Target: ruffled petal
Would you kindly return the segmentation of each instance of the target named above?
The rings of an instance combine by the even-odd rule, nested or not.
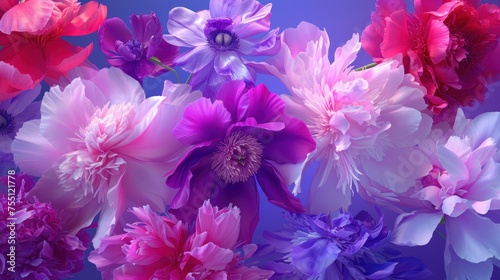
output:
[[[191,47],[206,44],[206,39],[203,31],[204,19],[194,12],[183,7],[175,7],[169,13],[169,19],[167,23],[168,32],[172,35],[165,35],[164,37],[166,41],[174,45],[182,47]]]
[[[116,55],[116,42],[119,41],[126,42],[132,39],[132,34],[125,22],[119,18],[114,17],[107,20],[103,23],[99,29],[98,36],[99,43],[102,51],[108,58],[108,60]]]
[[[11,34],[13,32],[27,32],[34,33],[44,28],[49,21],[52,15],[52,11],[56,8],[55,2],[51,0],[31,0],[16,4],[3,14],[0,18],[0,32],[7,34]]]
[[[421,246],[427,244],[432,237],[434,232],[442,218],[443,214],[439,212],[434,212],[414,211],[414,212],[402,214],[396,219],[392,242],[399,245],[410,246]]]
[[[292,248],[290,255],[293,263],[297,268],[299,270],[306,275],[313,276],[321,275],[328,267],[330,267],[337,258],[339,253],[343,250],[337,247],[336,243],[329,239],[325,238],[319,239],[310,239]]]
[[[64,28],[62,31],[61,36],[80,36],[89,34],[94,32],[98,30],[101,25],[106,20],[107,12],[107,6],[100,4],[96,1],[89,1],[89,2],[81,6],[76,16],[72,18],[70,23],[64,26]]]
[[[0,77],[0,102],[11,98],[17,95],[22,91],[30,89],[34,86],[33,80],[29,74],[24,74],[20,73],[18,69],[13,66],[2,61],[0,61],[0,72],[2,73],[2,77]]]
[[[231,115],[233,123],[238,122],[242,120],[249,106],[250,100],[250,96],[247,91],[245,82],[236,80],[238,81],[229,81],[223,84],[219,90],[216,97],[217,100],[221,100],[224,104],[224,106]]]
[[[227,130],[231,122],[231,116],[224,106],[224,104],[219,99],[212,103],[208,98],[202,98],[186,106],[183,117],[172,131],[172,134],[180,141],[186,144],[193,145],[212,140],[220,139],[224,138]]]

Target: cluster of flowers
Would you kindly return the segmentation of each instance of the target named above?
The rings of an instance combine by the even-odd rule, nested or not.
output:
[[[89,238],[84,231],[98,218],[90,258],[105,279],[426,279],[432,274],[418,259],[401,257],[384,243],[418,247],[429,243],[440,223],[446,228],[445,265],[447,279],[489,279],[500,257],[500,226],[488,216],[500,207],[500,112],[489,112],[468,120],[461,108],[484,100],[489,85],[500,78],[500,7],[474,0],[415,0],[414,12],[409,12],[403,0],[377,0],[370,26],[335,50],[333,63],[329,60],[330,42],[328,33],[305,21],[294,28],[270,30],[272,5],[250,0],[210,0],[209,9],[197,12],[179,6],[170,11],[166,35],[156,14],[130,16],[132,32],[120,18],[107,18],[106,6],[91,1],[83,5],[76,0],[1,1],[0,7],[0,171],[19,168],[16,208],[19,256],[16,273],[6,272],[6,250],[0,254],[0,272],[11,279],[60,279],[81,271]],[[259,186],[269,202],[285,210],[286,223],[282,231],[265,233],[266,246],[251,244],[259,218]],[[102,53],[112,67],[99,70],[87,60],[93,46],[76,47],[60,38],[97,32]],[[356,215],[346,212],[354,194],[375,205],[400,212],[393,230],[384,225],[380,208],[378,221],[364,210]],[[142,85],[144,79],[175,71],[174,66],[191,74],[186,85],[165,80],[162,95],[147,97]],[[286,86],[288,94],[276,95],[257,82],[257,73],[274,76]],[[303,190],[305,173],[315,168],[306,206],[295,196]],[[352,65],[362,46],[376,63],[355,70]],[[3,247],[8,234],[6,206],[1,209],[0,238]],[[42,81],[52,86],[38,102]],[[252,57],[267,57],[266,61],[251,61]],[[4,206],[7,194],[0,197]]]

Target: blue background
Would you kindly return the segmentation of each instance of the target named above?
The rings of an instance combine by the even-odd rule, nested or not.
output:
[[[301,21],[308,21],[327,31],[330,37],[330,57],[332,61],[335,48],[342,45],[352,37],[352,33],[361,33],[370,22],[370,14],[375,8],[375,1],[363,0],[281,0],[267,1],[261,0],[262,4],[273,2],[272,17],[272,28],[278,27],[282,30],[292,27],[296,27]],[[173,7],[183,6],[195,11],[208,9],[208,0],[109,0],[98,1],[108,7],[108,18],[119,17],[128,23],[129,14],[147,14],[154,11],[162,23],[166,34],[166,23],[168,19],[168,13]],[[445,279],[443,258],[444,240],[436,235],[427,246],[407,248],[392,246],[407,256],[417,257],[424,261],[434,273],[433,279]],[[265,197],[261,192],[261,203],[260,222],[254,236],[254,241],[258,243],[263,241],[261,237],[264,230],[276,230],[282,227],[281,210],[267,202]],[[491,86],[486,102],[477,105],[466,110],[468,117],[473,117],[483,112],[490,111],[500,111],[500,83]],[[76,38],[66,38],[75,45],[84,46],[92,42],[94,43],[94,50],[89,59],[100,68],[109,67],[103,55],[100,51],[96,33],[90,35]],[[175,81],[173,74],[168,73],[155,79],[147,79],[144,83],[144,87],[148,95],[157,95],[161,93],[164,78]],[[264,83],[273,91],[277,93],[287,93],[285,87],[275,78],[263,76],[258,76],[257,83]],[[101,279],[100,274],[93,264],[86,262],[84,270],[71,279]],[[355,197],[351,210],[354,214],[363,208],[376,216],[373,206]],[[365,65],[371,62],[371,58],[362,50],[355,63],[357,67]],[[386,210],[385,224],[392,228],[396,216]],[[303,203],[307,203],[307,187],[299,197]],[[493,279],[500,279],[500,270],[496,269]],[[305,184],[309,184],[313,170],[308,174]],[[500,5],[500,0],[491,0],[487,2]],[[188,77],[180,69],[182,81]],[[412,8],[412,1],[406,1],[408,7]],[[496,215],[493,219],[500,223],[500,218]]]

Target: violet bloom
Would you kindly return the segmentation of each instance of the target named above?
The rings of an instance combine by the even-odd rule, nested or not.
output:
[[[86,232],[81,231],[75,235],[69,234],[63,230],[61,221],[56,210],[52,208],[50,204],[39,202],[36,198],[29,202],[25,192],[35,184],[32,177],[20,174],[15,176],[14,182],[18,191],[16,195],[16,231],[15,272],[7,270],[11,267],[9,254],[11,245],[7,241],[10,234],[9,222],[8,196],[4,194],[0,195],[0,244],[0,273],[3,279],[48,279],[52,280],[65,279],[80,271],[84,265],[85,251],[90,243],[90,237]],[[3,177],[0,181],[6,184],[7,178]]]
[[[205,199],[210,198],[213,204],[223,207],[231,203],[242,209],[242,222],[241,237],[247,241],[251,241],[253,231],[258,221],[259,200],[256,185],[257,180],[271,203],[293,212],[303,212],[303,207],[298,199],[292,196],[287,187],[298,174],[291,167],[301,163],[309,152],[314,150],[315,144],[305,124],[299,120],[286,115],[284,102],[275,94],[269,92],[263,84],[247,90],[244,81],[231,81],[223,84],[213,102],[206,98],[202,98],[188,105],[185,110],[183,117],[172,132],[181,142],[190,145],[190,149],[174,170],[168,174],[167,186],[180,189],[172,202],[170,211],[190,221]]]
[[[140,81],[147,76],[157,76],[168,70],[150,61],[151,57],[156,57],[162,63],[168,66],[173,66],[173,60],[179,55],[179,48],[168,43],[162,38],[162,29],[161,24],[155,14],[151,13],[150,15],[131,15],[130,20],[133,30],[133,34],[128,28],[124,21],[119,18],[112,18],[105,21],[98,30],[99,41],[101,49],[106,56],[107,61],[113,66],[120,68],[129,75]]]
[[[425,176],[415,181],[408,198],[400,197],[402,201],[418,199],[420,203],[413,212],[402,214],[396,219],[393,242],[400,245],[419,246],[428,244],[439,224],[444,222],[446,230],[446,242],[444,255],[446,272],[448,279],[490,279],[494,266],[500,258],[500,224],[493,221],[485,215],[491,211],[500,209],[500,112],[483,113],[472,120],[466,120],[460,108],[450,136],[442,133],[442,138],[436,139],[427,146],[435,148],[427,151],[434,168]]]
[[[334,218],[327,214],[311,215],[295,215],[285,214],[289,223],[285,229],[276,233],[264,232],[264,238],[281,258],[275,262],[268,263],[268,267],[276,271],[276,275],[287,276],[294,279],[342,279],[346,280],[381,279],[422,279],[430,276],[430,272],[421,261],[413,258],[400,258],[388,259],[389,255],[398,255],[392,250],[382,250],[381,246],[388,239],[389,230],[383,224],[383,215],[376,221],[366,211],[361,211],[355,217],[348,213],[342,213]]]
[[[182,7],[176,7],[170,11],[167,26],[170,35],[163,36],[170,44],[193,49],[177,58],[175,62],[185,70],[194,73],[192,83],[194,89],[207,82],[209,92],[215,93],[222,82],[229,80],[243,80],[249,83],[253,83],[255,79],[255,71],[248,66],[242,56],[258,56],[273,55],[279,50],[280,44],[277,36],[278,29],[269,31],[272,4],[263,5],[254,0],[211,0],[209,10],[204,10],[197,13]],[[261,36],[257,36],[264,32],[269,32]]]
[[[130,211],[141,221],[129,225],[124,234],[104,238],[101,247],[90,254],[89,260],[101,271],[103,280],[114,279],[239,279],[268,279],[274,272],[261,269],[255,266],[245,266],[244,261],[253,255],[257,247],[253,244],[248,244],[241,247],[238,241],[240,222],[240,210],[236,207],[231,207],[220,209],[211,205],[207,200],[199,210],[195,226],[191,227],[171,216],[160,216],[155,213],[147,206],[140,208],[134,208]]]

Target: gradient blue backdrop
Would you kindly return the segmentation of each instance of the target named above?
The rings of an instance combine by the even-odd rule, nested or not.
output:
[[[276,0],[272,1],[262,0],[262,4],[273,2],[272,28],[278,27],[282,30],[292,27],[296,27],[301,21],[308,21],[327,31],[331,42],[330,56],[332,60],[335,48],[344,44],[355,33],[360,33],[370,22],[370,14],[375,9],[374,1],[364,0]],[[99,2],[108,7],[108,18],[115,17],[121,18],[127,22],[130,14],[141,14],[155,12],[163,24],[165,34],[168,13],[173,7],[183,6],[195,11],[208,9],[209,0],[104,0]],[[436,234],[427,246],[410,248],[394,247],[403,252],[404,255],[418,257],[424,261],[435,274],[433,279],[445,279],[443,259],[444,241]],[[264,230],[276,230],[282,226],[281,210],[266,201],[265,196],[261,194],[261,203],[260,222],[255,234],[254,241],[258,243],[262,241],[261,235]],[[491,85],[489,94],[485,103],[468,109],[466,113],[469,117],[473,117],[483,112],[500,110],[500,98],[499,94],[500,84]],[[74,44],[82,46],[94,42],[94,50],[89,60],[100,68],[109,66],[99,48],[96,33],[87,36],[67,39]],[[167,73],[159,78],[146,80],[144,86],[148,95],[157,95],[161,93],[164,78],[174,80],[173,74]],[[93,279],[102,279],[93,264],[86,262],[84,270],[72,279],[88,280]],[[264,83],[273,91],[279,93],[286,93],[285,87],[275,78],[263,76],[258,76],[257,83]],[[358,198],[355,198],[353,206],[350,210],[355,213],[363,208],[376,215],[373,206],[367,204]],[[370,57],[362,50],[354,66],[362,66],[371,62]],[[386,214],[385,223],[392,228],[395,215],[385,210]],[[299,197],[304,204],[307,199],[307,187]],[[500,279],[500,271],[496,270],[492,279]],[[305,179],[306,185],[310,183],[312,171]],[[491,0],[487,2],[500,5],[500,0]],[[412,1],[406,0],[408,7],[412,7]],[[188,75],[184,73],[181,76],[184,81]],[[493,219],[500,223],[500,217],[493,217]]]

